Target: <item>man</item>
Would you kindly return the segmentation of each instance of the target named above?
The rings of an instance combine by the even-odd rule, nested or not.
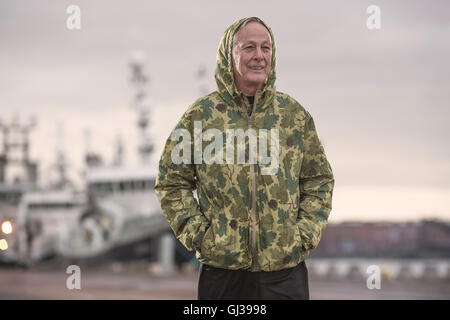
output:
[[[177,238],[190,250],[195,250],[201,265],[198,288],[198,299],[309,299],[307,271],[304,261],[319,242],[330,212],[334,178],[310,114],[291,97],[275,90],[276,67],[275,44],[271,29],[258,18],[254,17],[237,21],[225,31],[218,48],[216,74],[217,90],[193,103],[184,114],[166,143],[159,165],[159,173],[155,188],[163,211]],[[270,145],[270,157],[266,153],[266,145]],[[197,190],[198,202],[192,193]]]

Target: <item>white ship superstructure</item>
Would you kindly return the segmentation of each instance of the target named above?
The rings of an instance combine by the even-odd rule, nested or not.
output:
[[[128,209],[129,215],[146,216],[151,216],[156,214],[160,214],[159,204],[153,191],[156,174],[156,168],[149,166],[126,167],[122,166],[112,166],[110,167],[103,167],[93,168],[88,171],[86,176],[86,180],[88,191],[96,197],[100,201],[110,200]]]
[[[158,236],[162,233],[169,230],[169,226],[160,209],[156,195],[153,189],[155,180],[155,168],[148,166],[132,167],[114,166],[110,167],[95,167],[90,169],[86,175],[87,190],[91,200],[89,213],[82,218],[81,223],[68,234],[60,253],[69,258],[90,258],[108,254],[112,250]],[[87,233],[91,234],[90,238],[85,237]]]
[[[86,207],[86,194],[77,192],[72,189],[64,189],[62,190],[44,190],[25,193],[20,202],[17,218],[17,235],[20,243],[19,250],[19,257],[26,262],[38,261],[48,257],[52,257],[59,254],[58,247],[61,240],[65,238],[71,227],[77,224]]]

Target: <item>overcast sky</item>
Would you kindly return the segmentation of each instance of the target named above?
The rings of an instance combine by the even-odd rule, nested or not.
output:
[[[450,219],[450,127],[448,123],[450,116],[450,2],[443,1],[378,1],[145,1],[106,1],[0,0],[0,119],[8,123],[16,113],[23,122],[34,113],[39,123],[31,135],[31,156],[39,162],[40,175],[43,180],[50,177],[56,147],[61,140],[70,163],[70,176],[77,179],[83,167],[82,158],[86,145],[83,133],[87,127],[91,132],[91,148],[102,154],[106,162],[112,162],[116,137],[120,134],[125,142],[125,159],[128,164],[137,163],[136,150],[137,143],[136,114],[130,107],[133,95],[128,64],[131,52],[139,50],[145,53],[150,81],[148,89],[152,104],[151,134],[155,144],[154,162],[158,160],[165,140],[186,108],[200,96],[199,83],[195,75],[199,65],[204,64],[207,70],[206,84],[211,92],[215,90],[214,71],[217,46],[224,30],[235,21],[245,16],[258,16],[267,22],[274,32],[277,49],[277,89],[294,97],[312,114],[336,178],[336,184],[331,221],[350,219],[369,220],[406,220],[434,217]],[[74,4],[81,8],[81,30],[67,30],[67,7]],[[381,30],[369,30],[365,24],[369,16],[365,11],[370,4],[381,8]],[[58,135],[58,123],[64,130]]]

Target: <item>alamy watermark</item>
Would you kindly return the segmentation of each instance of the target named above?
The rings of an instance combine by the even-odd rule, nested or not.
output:
[[[241,164],[246,163],[246,146],[245,139],[248,138],[249,142],[248,163],[263,165],[260,172],[264,175],[273,175],[278,172],[279,164],[279,129],[259,129],[259,135],[253,127],[246,130],[240,129],[227,129],[225,133],[225,163],[230,164],[235,164],[235,154],[237,154],[236,163]],[[203,134],[202,127],[202,121],[194,121],[194,138],[192,139],[190,132],[185,129],[175,129],[171,136],[172,141],[178,141],[182,139],[173,149],[171,153],[171,159],[174,164],[192,164],[192,159],[194,164],[200,164],[204,161],[205,164],[223,164],[224,160],[224,133],[215,128],[206,130]],[[203,149],[203,142],[214,140]],[[270,132],[270,156],[268,153],[269,134]],[[193,143],[193,158],[191,154],[192,141]],[[234,141],[237,140],[236,147]]]
[[[379,6],[375,5],[371,5],[367,7],[366,12],[366,13],[370,15],[367,19],[366,24],[367,28],[370,30],[380,30],[381,28],[381,10]]]
[[[374,289],[381,289],[381,271],[379,266],[377,265],[371,265],[367,267],[366,273],[370,275],[367,277],[366,284],[367,288],[371,290]]]
[[[66,12],[66,13],[71,15],[66,19],[66,25],[67,29],[72,30],[77,30],[81,29],[81,10],[79,6],[77,5],[71,5],[67,7]]]
[[[81,288],[81,270],[79,266],[75,265],[71,265],[67,267],[66,272],[66,273],[71,275],[66,279],[66,285],[67,289],[71,290],[76,289],[80,290]]]

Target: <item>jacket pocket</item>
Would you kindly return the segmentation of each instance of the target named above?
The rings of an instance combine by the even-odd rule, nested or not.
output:
[[[237,269],[247,267],[249,266],[248,245],[248,239],[249,232],[248,223],[243,224],[235,220],[227,221],[220,218],[212,220],[211,225],[205,233],[201,246],[200,257],[200,261],[206,264],[221,268],[230,269]]]

